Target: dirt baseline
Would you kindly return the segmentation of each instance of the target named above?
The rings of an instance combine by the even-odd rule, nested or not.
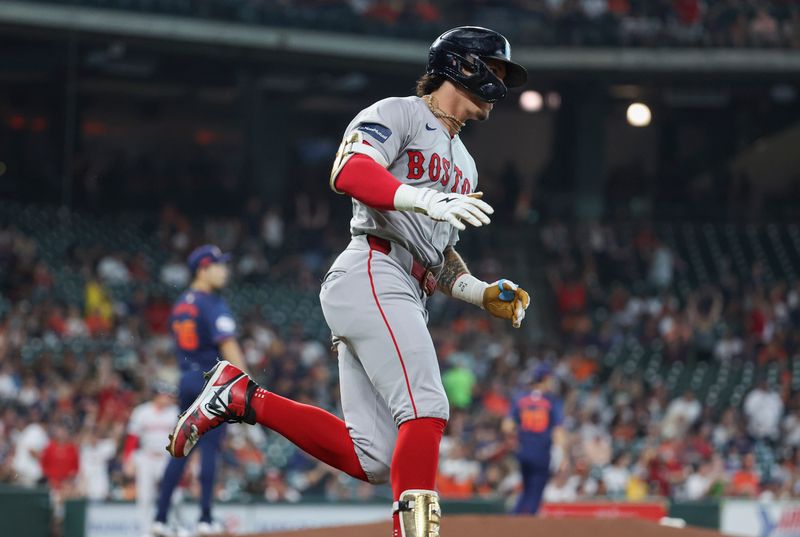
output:
[[[502,516],[453,516],[443,519],[442,537],[532,537],[546,536],[569,537],[722,537],[719,532],[689,527],[682,529],[661,526],[653,522],[631,519],[551,519]],[[390,524],[386,523],[326,528],[254,535],[247,537],[388,537],[392,534]]]

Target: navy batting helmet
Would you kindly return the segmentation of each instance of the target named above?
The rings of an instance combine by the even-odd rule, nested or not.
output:
[[[504,36],[492,30],[475,26],[464,26],[449,30],[437,38],[430,47],[426,72],[430,74],[439,74],[456,83],[486,102],[494,103],[505,98],[508,88],[522,86],[527,80],[527,72],[524,67],[511,61],[510,44]],[[494,74],[483,61],[487,59],[494,59],[504,63],[506,67],[506,75],[502,81]]]

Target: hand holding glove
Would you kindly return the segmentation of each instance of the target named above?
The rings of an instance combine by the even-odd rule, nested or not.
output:
[[[511,281],[502,279],[492,284],[488,284],[476,278],[467,272],[457,278],[451,290],[453,297],[481,307],[494,316],[503,319],[510,320],[515,328],[519,328],[525,316],[525,311],[530,303],[530,298],[527,292]]]
[[[525,311],[530,303],[530,297],[528,293],[516,284],[506,279],[502,279],[487,286],[483,293],[482,306],[493,316],[503,319],[511,320],[514,327],[519,328],[525,316]]]

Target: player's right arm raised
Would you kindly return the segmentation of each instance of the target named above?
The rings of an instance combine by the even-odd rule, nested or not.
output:
[[[332,170],[330,182],[332,188],[335,192],[346,194],[375,209],[386,210],[413,211],[424,214],[437,221],[446,221],[459,230],[465,229],[465,222],[477,227],[490,223],[489,215],[494,212],[493,208],[478,196],[439,192],[433,189],[425,187],[416,188],[399,182],[386,168],[385,159],[381,153],[365,141],[362,133],[355,131],[345,138],[337,153]]]

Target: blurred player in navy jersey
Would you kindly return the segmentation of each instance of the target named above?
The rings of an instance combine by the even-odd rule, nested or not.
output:
[[[194,250],[187,260],[193,279],[188,289],[180,295],[173,307],[169,322],[175,345],[181,376],[179,387],[179,403],[182,411],[186,410],[203,389],[204,381],[203,372],[211,370],[220,357],[246,370],[241,349],[235,338],[236,323],[228,306],[218,292],[225,287],[229,279],[228,254],[223,254],[217,246],[205,245]],[[211,512],[217,459],[224,432],[224,426],[207,433],[199,444],[201,455],[201,515],[197,530],[198,535],[207,535],[221,532],[222,527],[213,520]],[[182,476],[188,458],[171,458],[161,481],[156,518],[151,528],[151,536],[156,537],[171,537],[175,534],[166,523],[172,495]]]
[[[562,426],[563,418],[563,402],[553,393],[552,372],[548,364],[541,364],[533,371],[533,389],[523,395],[514,403],[511,416],[504,423],[506,431],[516,432],[518,440],[518,449],[517,454],[523,481],[523,490],[514,509],[514,514],[537,514],[544,490],[553,469],[561,467],[565,462],[565,433]]]

